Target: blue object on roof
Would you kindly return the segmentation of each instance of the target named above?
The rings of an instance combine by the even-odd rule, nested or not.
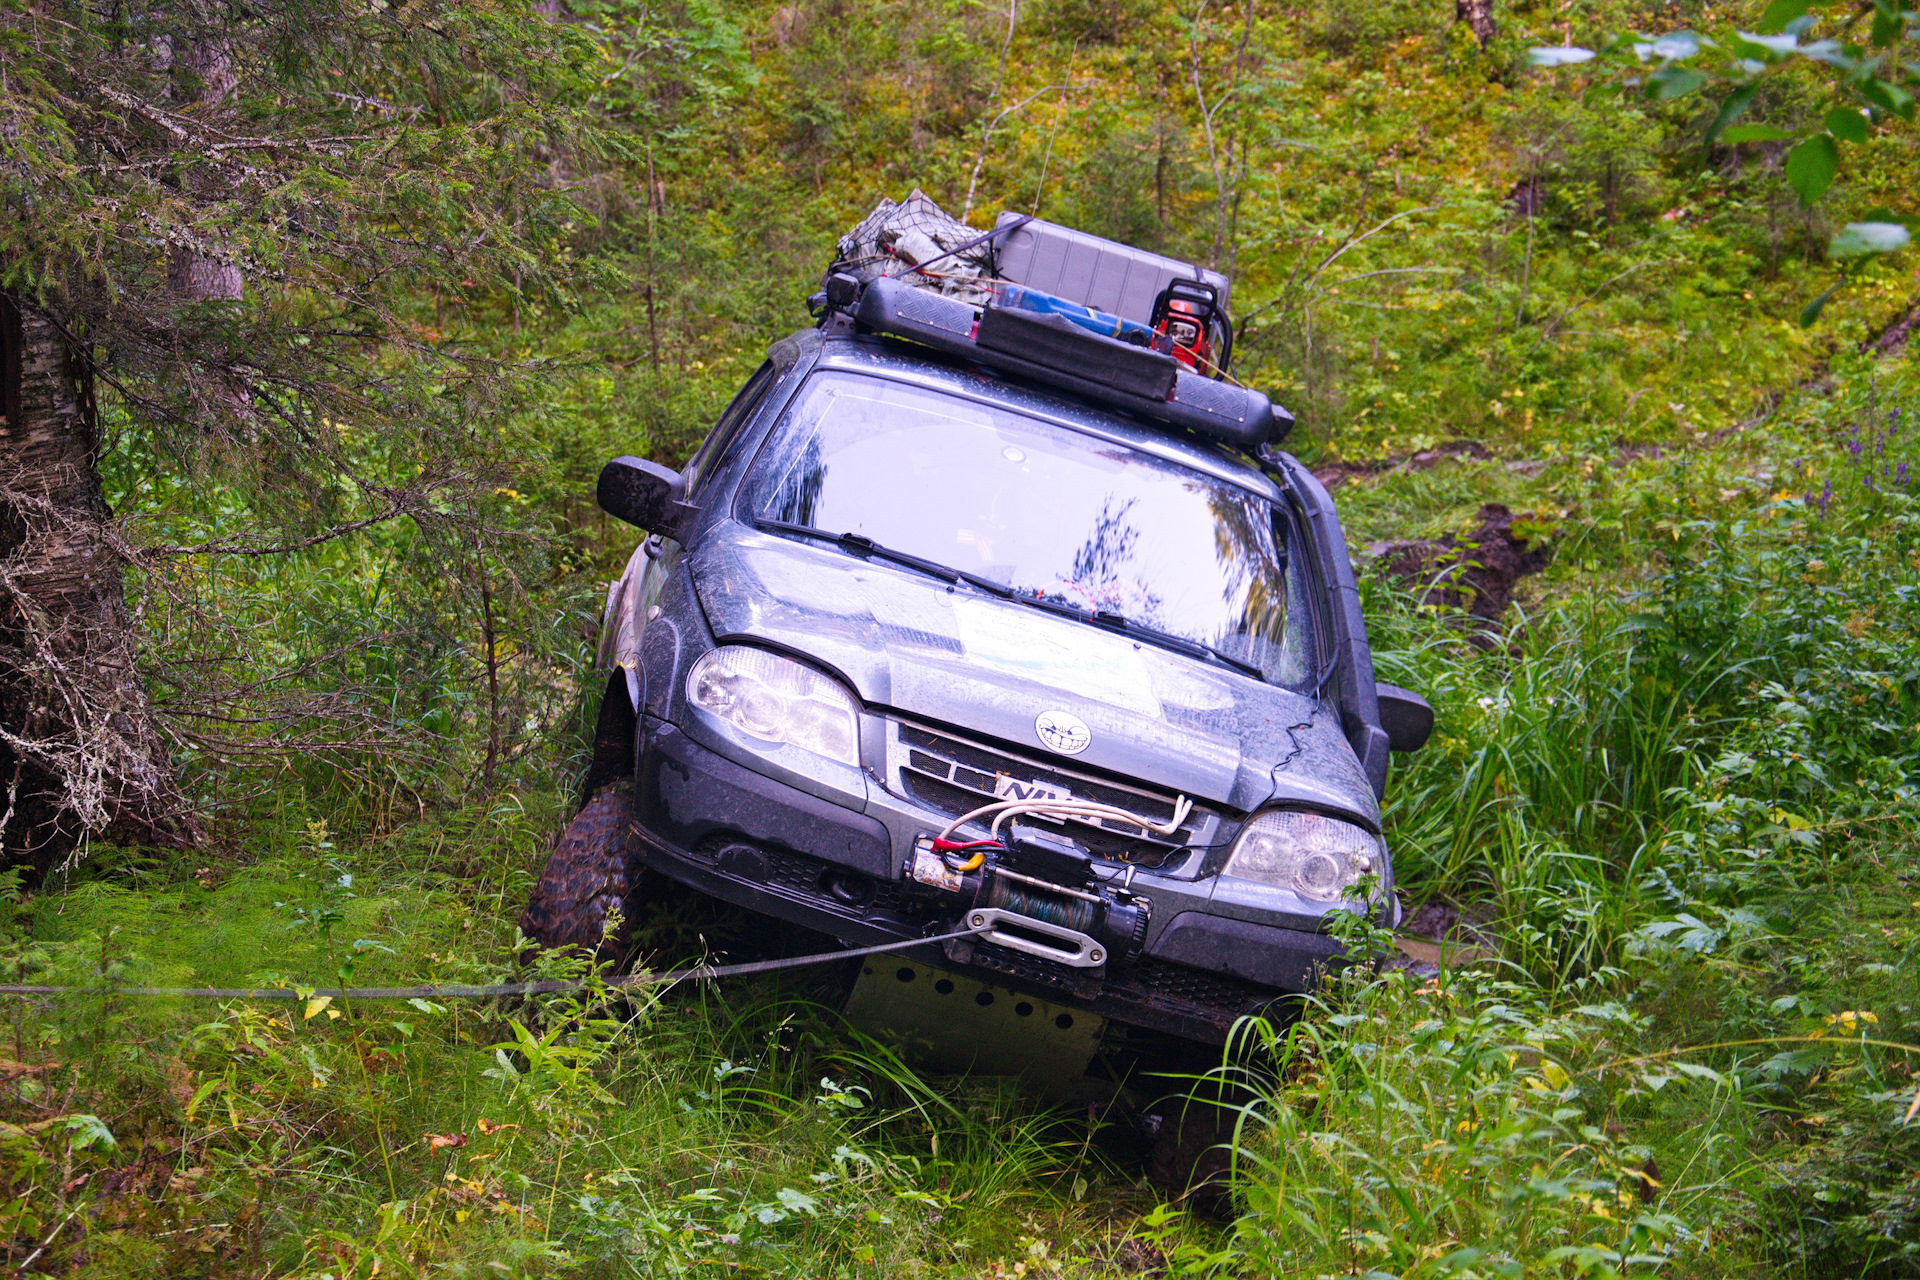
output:
[[[1077,325],[1102,336],[1146,347],[1154,334],[1147,325],[1085,306],[1036,289],[1014,284],[997,285],[998,303],[1001,307],[1045,314],[1059,315]]]

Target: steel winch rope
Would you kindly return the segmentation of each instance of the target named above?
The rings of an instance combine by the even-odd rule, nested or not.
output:
[[[290,1000],[326,998],[349,1000],[385,1000],[471,998],[549,994],[586,989],[590,984],[587,979],[557,979],[528,982],[478,985],[449,984],[380,988],[316,988],[303,992],[291,988],[137,987],[82,987],[24,984],[0,984],[0,996],[67,995],[79,994],[187,998]],[[706,966],[685,970],[650,971],[603,980],[603,985],[614,991],[692,981],[708,981],[795,969],[955,940],[984,932],[989,925],[932,936],[812,955],[723,966]]]

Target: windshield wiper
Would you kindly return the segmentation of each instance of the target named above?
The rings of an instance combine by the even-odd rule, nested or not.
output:
[[[881,545],[864,535],[848,532],[836,534],[809,526],[768,518],[754,518],[755,527],[834,543],[855,554],[865,557],[878,557],[919,571],[948,583],[965,582],[978,589],[1003,598],[1012,597],[1012,588],[988,578]]]
[[[1262,668],[1208,644],[1148,627],[1116,613],[1103,612],[1090,614],[1073,606],[1017,593],[1010,586],[986,577],[878,544],[867,536],[851,532],[835,533],[813,527],[765,517],[755,517],[753,524],[758,528],[833,543],[857,555],[885,559],[950,583],[964,582],[989,594],[1127,634],[1196,657],[1211,657],[1258,680],[1266,678]]]
[[[1265,673],[1262,668],[1207,643],[1176,635],[1136,622],[1118,613],[1103,611],[1091,613],[1067,604],[1015,593],[1010,598],[1024,604],[1124,633],[1175,651],[1198,657],[1209,657],[1264,682]]]

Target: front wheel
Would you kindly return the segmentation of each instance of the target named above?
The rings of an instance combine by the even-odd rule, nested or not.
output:
[[[522,932],[545,948],[569,948],[618,965],[626,959],[631,928],[635,879],[629,866],[630,827],[633,820],[632,791],[626,783],[603,787],[577,813],[558,838],[518,923]],[[615,911],[621,913],[616,927],[609,929]]]

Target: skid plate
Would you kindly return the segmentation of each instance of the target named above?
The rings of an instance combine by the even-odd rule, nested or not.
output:
[[[1106,1025],[1104,1018],[933,966],[880,956],[865,961],[843,1012],[852,1024],[899,1046],[908,1062],[931,1071],[1020,1076],[1053,1099],[1077,1099],[1083,1076]]]

